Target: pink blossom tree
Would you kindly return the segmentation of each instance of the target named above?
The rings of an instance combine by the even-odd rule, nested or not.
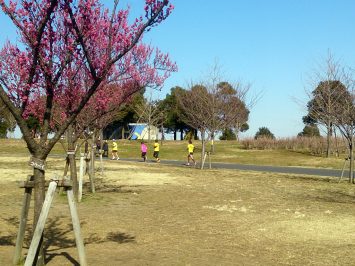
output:
[[[109,84],[95,93],[88,103],[67,130],[67,147],[64,147],[68,152],[65,169],[66,173],[69,165],[70,170],[70,174],[73,184],[73,190],[76,197],[77,195],[78,187],[76,163],[75,158],[75,153],[68,151],[73,151],[80,145],[78,142],[81,137],[88,138],[91,136],[93,139],[92,144],[96,144],[97,132],[114,120],[115,114],[123,103],[129,101],[131,95],[142,87],[138,83],[131,81],[125,81],[124,83],[120,83]],[[56,128],[64,121],[62,116],[66,117],[70,112],[69,108],[63,112],[63,106],[59,105],[57,111],[58,113],[56,123]],[[93,181],[94,177],[94,171],[90,171],[90,177],[93,192],[94,190],[94,185]],[[93,170],[94,165],[93,161],[95,157],[94,152],[91,157],[92,160],[90,164]],[[91,132],[91,134],[87,135],[87,131]]]
[[[154,88],[159,87],[172,71],[176,71],[176,65],[169,60],[168,56],[163,54],[158,50],[142,44],[135,46],[122,62],[116,65],[114,73],[106,83],[106,85],[99,88],[75,120],[73,124],[68,127],[68,150],[74,150],[79,137],[82,136],[83,131],[88,128],[95,129],[101,129],[113,121],[115,114],[124,103],[129,100],[132,95],[144,87]],[[78,104],[78,97],[68,97],[68,95],[63,95],[60,102],[55,109],[57,115],[54,116],[58,125],[62,124],[72,112],[72,108]],[[68,154],[74,190],[76,192],[76,185],[77,181],[76,177],[75,154]],[[86,87],[82,86],[77,92],[85,93]],[[74,76],[67,83],[73,83]]]
[[[131,24],[128,20],[129,9],[118,9],[118,0],[115,0],[111,12],[100,4],[98,0],[36,0],[8,1],[0,0],[1,9],[11,20],[17,29],[19,45],[7,43],[0,52],[0,98],[13,115],[22,133],[29,151],[34,159],[44,163],[52,148],[69,126],[74,121],[93,95],[108,82],[115,71],[117,65],[125,62],[125,58],[133,55],[134,48],[139,47],[144,33],[160,23],[168,17],[173,7],[168,0],[146,0],[144,9],[145,15],[137,18]],[[36,225],[40,212],[45,194],[45,169],[34,168],[34,196],[35,202],[34,221]],[[75,103],[51,139],[47,136],[53,125],[53,115],[56,104],[63,102],[65,97],[75,98]],[[40,140],[36,143],[26,123],[26,119],[34,110],[38,110],[41,125]],[[82,86],[87,89],[81,91]],[[71,80],[72,76],[78,79]]]

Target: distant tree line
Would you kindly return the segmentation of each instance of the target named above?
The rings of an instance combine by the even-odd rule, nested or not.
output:
[[[309,94],[309,100],[307,104],[308,114],[303,119],[305,126],[302,135],[308,134],[315,136],[320,135],[316,127],[319,126],[325,130],[327,142],[326,156],[329,157],[333,149],[338,147],[332,147],[332,139],[338,131],[347,144],[348,150],[348,157],[350,164],[350,179],[354,184],[354,147],[355,125],[355,87],[354,70],[342,65],[329,53],[328,56],[317,71],[311,76],[314,78],[313,85],[313,89]]]
[[[118,134],[121,138],[125,138],[129,136],[128,132],[130,123],[145,123],[149,126],[154,126],[159,128],[163,137],[165,133],[173,134],[174,140],[193,139],[198,139],[197,132],[204,132],[209,134],[209,137],[214,137],[218,131],[222,133],[220,139],[229,140],[237,139],[238,134],[247,130],[249,127],[247,123],[249,110],[244,101],[238,94],[240,91],[227,82],[219,82],[214,91],[203,85],[194,85],[187,89],[177,86],[172,88],[169,94],[162,100],[153,100],[144,96],[145,89],[133,96],[131,101],[124,104],[118,112],[116,120],[108,125],[104,130],[104,137],[111,138],[118,127],[123,131]]]

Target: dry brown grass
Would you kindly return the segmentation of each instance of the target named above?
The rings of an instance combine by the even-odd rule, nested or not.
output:
[[[98,176],[96,183],[98,192],[94,195],[86,191],[83,202],[78,205],[89,265],[352,265],[355,257],[352,251],[355,244],[355,217],[354,210],[355,197],[353,187],[345,183],[338,184],[327,178],[224,170],[214,170],[202,171],[190,168],[138,163],[129,163],[117,161],[106,161],[104,176]],[[8,161],[0,158],[0,165],[9,165],[0,175],[2,180],[3,175],[12,169],[12,179],[10,174],[1,182],[2,188],[0,195],[0,265],[10,265],[21,205],[22,190],[18,189],[14,181],[29,173],[29,168],[19,169],[17,160]],[[50,211],[46,232],[48,248],[48,265],[73,265],[77,257],[65,197],[57,195]],[[51,168],[58,172],[62,169],[63,161],[58,159],[51,162]],[[10,165],[16,165],[14,170]]]

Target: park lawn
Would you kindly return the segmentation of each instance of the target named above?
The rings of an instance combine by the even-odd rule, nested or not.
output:
[[[200,170],[187,167],[174,167],[152,163],[113,161],[105,161],[105,172],[102,176],[97,173],[96,185],[97,193],[93,195],[86,190],[83,200],[78,207],[89,265],[352,265],[355,259],[355,255],[352,251],[355,244],[355,216],[354,211],[355,197],[354,188],[346,182],[336,183],[333,179],[319,177],[226,170]],[[27,165],[21,162],[28,160],[26,156],[11,157],[0,156],[0,239],[0,265],[10,265],[13,253],[23,192],[16,185],[15,180],[22,179],[32,172]],[[65,196],[56,195],[53,205],[50,211],[46,229],[47,265],[73,265],[78,261],[68,208]],[[63,172],[63,158],[48,158],[47,178],[55,173],[59,174]]]
[[[299,152],[288,150],[246,150],[241,148],[240,144],[236,141],[215,141],[215,151],[212,155],[212,162],[236,163],[247,164],[281,166],[288,166],[309,167],[322,168],[341,169],[344,162],[344,156],[337,158],[336,157],[328,158],[312,155],[306,152]],[[187,154],[187,141],[164,141],[160,148],[160,158],[163,160],[172,160],[185,161]],[[7,154],[11,155],[22,154],[28,154],[26,146],[23,140],[5,139],[0,139],[0,154]],[[118,140],[118,153],[121,158],[140,158],[140,141]],[[65,153],[61,143],[57,143],[50,154],[53,156],[64,156]],[[196,159],[200,161],[201,143],[198,141],[193,141],[196,148],[194,155]],[[153,148],[153,141],[148,143],[148,158],[152,158]],[[83,151],[83,146],[77,152]],[[111,140],[108,147],[111,149]]]

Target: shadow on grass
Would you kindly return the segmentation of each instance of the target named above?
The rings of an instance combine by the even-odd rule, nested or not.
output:
[[[113,193],[111,192],[118,193],[132,193],[139,194],[141,191],[138,189],[139,185],[134,186],[116,185],[115,185],[111,183],[106,183],[104,179],[102,178],[95,178],[95,188],[96,192],[107,193]],[[84,187],[85,191],[91,191],[90,183],[89,182],[84,184]]]
[[[355,197],[354,195],[350,195],[345,192],[337,191],[329,191],[331,192],[312,195],[303,196],[305,197],[303,198],[313,199],[311,200],[318,201],[331,203],[350,204],[354,204],[355,202]]]
[[[0,246],[15,246],[16,239],[17,235],[16,233],[10,233],[12,234],[6,233],[9,235],[4,236],[0,236]],[[11,217],[9,218],[5,218],[1,220],[5,221],[8,225],[9,224],[13,226],[17,229],[19,224],[19,219],[16,217]],[[0,232],[1,234],[1,230]]]
[[[111,232],[109,233],[108,233],[106,238],[108,241],[115,242],[120,244],[127,243],[135,243],[135,237],[125,233],[117,232]]]
[[[80,263],[71,256],[66,252],[54,253],[53,252],[46,255],[45,262],[46,264],[52,260],[57,257],[61,257],[61,256],[65,257],[67,261],[71,263],[72,265],[76,266],[80,266]]]
[[[290,179],[298,180],[303,181],[312,181],[321,182],[334,183],[338,183],[338,178],[330,177],[317,176],[305,175],[297,175],[287,174],[286,173],[285,178]]]
[[[73,265],[80,265],[79,262],[68,253],[61,249],[76,248],[76,242],[75,244],[74,234],[71,223],[68,223],[68,219],[61,216],[47,219],[46,226],[44,233],[44,249],[46,253],[45,263],[48,263],[57,257],[64,257]],[[98,244],[106,242],[114,242],[118,244],[135,243],[135,237],[126,233],[120,232],[108,232],[105,238],[100,237],[95,234],[92,234],[83,240],[85,245],[94,244]],[[16,238],[17,234],[10,234],[12,235],[0,236],[0,246],[15,246]],[[27,226],[26,235],[24,242],[24,249],[28,249],[30,245],[30,233],[32,230],[31,226]],[[17,217],[10,217],[12,218],[2,219],[17,229],[19,221]],[[85,222],[81,222],[81,227],[85,225]]]
[[[11,234],[13,235],[1,236],[0,237],[0,246],[14,246],[15,244],[16,234]]]

